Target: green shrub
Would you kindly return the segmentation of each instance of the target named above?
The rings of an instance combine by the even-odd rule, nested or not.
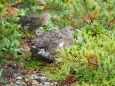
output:
[[[0,21],[0,59],[6,57],[10,57],[11,56],[16,57],[17,51],[20,49],[16,47],[20,46],[19,45],[19,41],[18,40],[20,37],[19,31],[18,33],[20,27],[17,23],[18,17],[12,16],[7,16],[3,18],[2,21],[1,23]]]
[[[114,69],[115,63],[114,65],[115,59],[114,60],[115,54],[115,52],[114,54],[115,48],[115,30],[114,32],[108,31],[104,29],[101,30],[99,35],[98,32],[95,36],[93,35],[95,30],[91,29],[93,30],[88,29],[88,27],[90,28],[94,27],[92,28],[96,28],[101,26],[91,26],[85,27],[78,31],[77,32],[74,32],[75,35],[74,44],[71,48],[71,49],[66,48],[64,49],[57,49],[58,54],[59,58],[57,60],[57,64],[61,64],[60,65],[53,68],[55,70],[50,72],[48,75],[49,77],[57,79],[58,81],[62,81],[66,79],[66,78],[69,74],[70,71],[76,71],[76,73],[74,77],[74,79],[78,81],[76,85],[74,86],[79,86],[80,83],[81,85],[85,83],[90,84],[94,83],[94,86],[97,84],[97,85],[102,84],[102,86],[112,86],[113,84],[115,70]],[[104,30],[107,33],[103,33]],[[75,33],[76,33],[78,34],[76,35]]]

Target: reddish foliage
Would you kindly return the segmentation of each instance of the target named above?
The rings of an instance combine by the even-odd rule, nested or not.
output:
[[[41,67],[38,67],[38,71],[42,71],[43,67],[39,66]]]
[[[96,61],[96,56],[95,56],[92,58],[88,59],[88,65],[93,66],[97,66],[98,64],[97,60],[96,62],[95,59]]]
[[[107,12],[110,13],[113,11],[110,9],[108,9]]]
[[[30,74],[32,72],[36,72],[38,71],[34,68],[33,68],[29,69]]]
[[[16,15],[17,13],[17,9],[10,6],[7,6],[7,15]]]
[[[94,13],[89,13],[85,15],[84,14],[82,18],[81,16],[81,20],[88,22],[86,21],[91,20],[89,21],[94,22],[98,16],[98,12],[92,12]]]
[[[10,61],[14,61],[15,59],[12,57],[7,57],[6,60]]]
[[[75,71],[74,71],[70,72],[71,73],[67,76],[66,80],[65,80],[60,83],[59,82],[59,86],[69,85],[74,83],[78,80],[73,80],[75,73]]]
[[[66,81],[72,80],[75,74],[75,72],[69,72],[71,73],[67,76]]]

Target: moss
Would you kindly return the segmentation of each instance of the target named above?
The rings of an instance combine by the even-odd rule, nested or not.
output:
[[[35,57],[33,58],[28,62],[25,64],[24,68],[28,70],[28,69],[35,68],[36,69],[42,66],[42,67],[46,68],[44,67],[48,66],[49,62],[48,64],[47,61],[46,61],[41,57]]]
[[[16,59],[17,62],[23,62],[28,58],[31,56],[31,52],[27,52],[26,54],[19,55]]]

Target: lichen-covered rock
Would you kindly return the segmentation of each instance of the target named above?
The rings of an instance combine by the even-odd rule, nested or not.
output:
[[[56,53],[56,49],[59,48],[70,47],[72,44],[72,38],[73,40],[72,33],[73,27],[71,26],[66,26],[68,27],[61,29],[59,29],[55,30],[57,29],[50,30],[41,34],[39,34],[36,38],[32,40],[31,44],[32,48],[31,46],[32,57],[41,56],[42,56],[50,60],[53,60],[54,61],[57,56]]]
[[[27,26],[31,29],[35,29],[40,27],[46,25],[50,19],[50,14],[48,12],[44,12],[38,15],[33,14],[24,16],[20,18],[19,23],[20,24],[22,25],[20,26]]]

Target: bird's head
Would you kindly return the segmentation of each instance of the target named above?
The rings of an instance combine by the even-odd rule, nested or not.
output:
[[[71,26],[68,26],[64,28],[66,31],[73,31],[75,29]]]

